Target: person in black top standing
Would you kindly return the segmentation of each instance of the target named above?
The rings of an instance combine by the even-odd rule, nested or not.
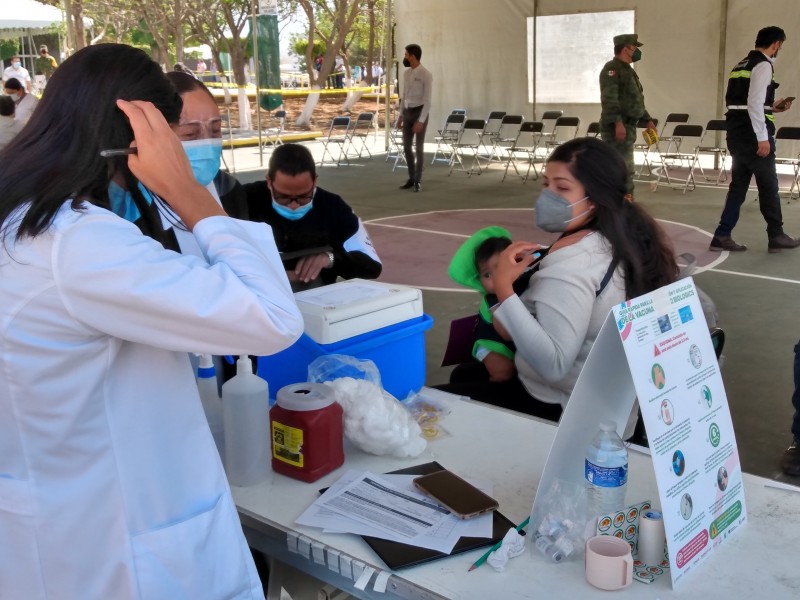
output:
[[[316,186],[317,175],[312,155],[306,147],[298,144],[283,144],[274,150],[270,158],[266,180],[244,185],[250,220],[269,224],[273,231],[278,249],[282,254],[289,279],[295,291],[332,283],[339,277],[346,279],[356,278],[375,279],[381,274],[382,264],[363,223],[341,197]]]
[[[760,210],[767,224],[768,251],[772,253],[800,246],[800,241],[784,233],[775,158],[775,121],[773,113],[782,112],[791,107],[791,100],[775,100],[775,91],[779,84],[774,81],[774,61],[786,38],[784,31],[780,27],[772,26],[761,29],[757,35],[754,49],[733,68],[729,77],[725,100],[726,108],[727,145],[732,158],[731,181],[720,221],[709,247],[710,251],[745,251],[747,247],[732,240],[732,230],[737,224],[751,179],[755,175]]]

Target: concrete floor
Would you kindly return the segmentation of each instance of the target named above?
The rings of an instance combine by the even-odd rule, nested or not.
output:
[[[800,319],[797,300],[800,289],[800,250],[768,254],[764,222],[753,192],[749,194],[734,236],[737,242],[747,244],[749,251],[730,255],[706,252],[707,242],[717,223],[727,187],[700,187],[685,194],[663,185],[653,192],[649,183],[639,183],[636,190],[636,200],[646,206],[656,218],[664,222],[678,252],[696,252],[702,265],[694,281],[714,299],[727,337],[722,370],[744,469],[754,474],[800,484],[800,478],[787,478],[780,473],[780,456],[790,441],[793,348],[800,337]],[[434,326],[426,335],[428,385],[447,382],[449,369],[440,367],[451,319],[476,312],[478,296],[447,285],[446,264],[461,239],[450,226],[466,213],[449,211],[486,211],[472,214],[478,227],[495,223],[492,219],[507,218],[512,208],[516,226],[529,235],[519,238],[539,241],[544,234],[535,229],[532,206],[540,190],[540,181],[507,180],[501,183],[503,168],[495,164],[480,176],[449,172],[444,162],[426,168],[422,194],[397,189],[407,179],[403,167],[394,172],[384,155],[377,154],[372,160],[355,160],[351,166],[325,166],[320,169],[319,185],[341,195],[354,208],[370,230],[386,268],[382,280],[403,283],[386,277],[415,272],[424,298],[425,312],[434,317]],[[235,152],[236,176],[243,182],[261,179],[266,168],[259,165],[258,148],[241,148],[224,152],[230,166],[230,152]],[[783,200],[783,214],[787,233],[800,236],[800,202]],[[418,216],[388,223],[403,223],[403,229],[394,228],[386,234],[387,217]],[[316,156],[321,156],[321,142],[307,142]],[[378,153],[383,149],[382,140],[377,140]],[[428,145],[428,161],[435,147]]]

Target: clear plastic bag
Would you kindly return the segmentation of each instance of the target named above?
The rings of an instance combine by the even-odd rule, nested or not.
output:
[[[418,393],[410,395],[403,403],[419,425],[425,439],[429,441],[450,436],[442,424],[446,416],[450,414],[453,396],[432,388],[423,387]]]
[[[542,555],[554,562],[561,562],[565,560],[573,560],[582,555],[590,519],[587,518],[587,505],[585,486],[562,480],[555,480],[549,489],[545,492],[537,514],[542,515],[541,519],[534,523],[535,529],[532,536],[532,544]]]

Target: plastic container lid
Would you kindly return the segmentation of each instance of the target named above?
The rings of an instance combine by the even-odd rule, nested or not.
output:
[[[281,407],[287,410],[298,411],[309,411],[322,409],[329,406],[335,402],[335,391],[330,387],[320,383],[306,383],[297,383],[288,385],[280,389],[277,394],[276,404]]]

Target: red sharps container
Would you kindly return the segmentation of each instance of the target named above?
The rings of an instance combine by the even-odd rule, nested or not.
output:
[[[327,385],[316,383],[296,383],[284,387],[278,391],[275,404],[270,411],[270,426],[272,442],[272,469],[276,472],[308,482],[313,482],[342,465],[344,461],[343,442],[343,410],[335,400],[334,390]]]

